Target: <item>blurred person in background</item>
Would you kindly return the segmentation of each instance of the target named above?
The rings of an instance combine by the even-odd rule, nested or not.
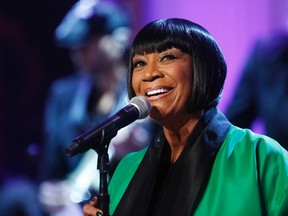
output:
[[[254,46],[250,54],[244,67],[242,76],[237,86],[233,97],[226,111],[226,114],[229,120],[234,124],[240,127],[258,129],[254,126],[262,126],[263,132],[276,140],[288,150],[288,67],[288,35],[286,31],[271,36],[259,39]],[[255,124],[255,121],[259,123],[261,124]]]
[[[234,124],[241,127],[248,127],[266,134],[280,143],[284,148],[288,150],[288,70],[288,1],[283,1],[283,6],[286,17],[286,27],[276,31],[274,31],[269,35],[260,37],[253,46],[243,66],[242,74],[240,80],[237,85],[234,93],[225,113],[230,121]]]
[[[98,187],[98,172],[96,172],[97,158],[96,152],[91,150],[84,154],[75,156],[71,158],[66,156],[64,151],[72,142],[78,136],[96,124],[108,117],[128,103],[128,98],[126,94],[126,81],[125,76],[128,66],[127,50],[132,29],[131,18],[124,9],[112,2],[106,1],[82,1],[76,3],[64,18],[55,31],[56,42],[60,46],[69,50],[71,60],[75,68],[75,73],[57,80],[51,85],[50,92],[48,96],[45,115],[45,140],[40,171],[40,183],[39,199],[45,211],[52,215],[82,215],[78,210],[78,203],[90,198],[90,193],[97,193]],[[111,161],[111,175],[113,172],[113,168],[122,157],[129,152],[141,149],[151,137],[150,132],[155,125],[146,120],[140,124],[134,123],[120,131],[112,141],[109,147],[109,154]]]

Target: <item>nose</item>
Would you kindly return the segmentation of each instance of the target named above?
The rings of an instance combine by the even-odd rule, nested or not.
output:
[[[159,78],[165,77],[164,76],[164,75],[161,71],[157,66],[156,64],[152,64],[154,65],[149,65],[146,69],[144,73],[143,78],[142,78],[144,82],[151,82]]]

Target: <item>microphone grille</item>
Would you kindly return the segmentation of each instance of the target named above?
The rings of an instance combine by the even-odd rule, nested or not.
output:
[[[139,111],[139,118],[137,119],[142,119],[146,118],[149,114],[151,109],[151,107],[150,103],[147,98],[139,96],[135,97],[134,97],[128,102],[131,104],[135,106]]]

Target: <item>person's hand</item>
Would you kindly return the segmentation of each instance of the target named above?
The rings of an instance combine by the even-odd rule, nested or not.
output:
[[[88,203],[90,204],[86,204],[83,206],[83,210],[84,216],[102,216],[103,214],[103,212],[99,209],[94,206],[96,206],[98,202],[98,198],[96,197],[95,197]]]

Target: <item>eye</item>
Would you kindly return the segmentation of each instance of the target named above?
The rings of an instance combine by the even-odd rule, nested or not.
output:
[[[147,63],[142,60],[136,60],[134,61],[133,62],[133,68],[137,68],[142,67],[146,65],[146,64]]]
[[[172,60],[176,59],[176,56],[172,54],[165,54],[161,57],[160,61],[162,62],[163,61]]]

